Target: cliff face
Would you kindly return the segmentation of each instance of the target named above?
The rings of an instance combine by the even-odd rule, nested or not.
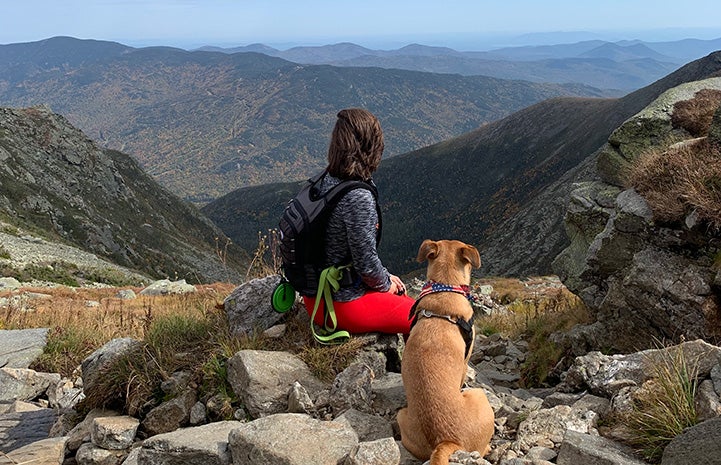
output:
[[[718,136],[721,126],[721,77],[681,85],[664,93],[650,105],[617,129],[598,153],[597,166],[601,179],[577,184],[571,195],[565,221],[571,244],[554,260],[553,269],[567,286],[584,300],[596,320],[593,324],[576,328],[568,335],[577,353],[594,348],[626,352],[650,347],[660,342],[699,338],[709,341],[721,341],[721,236],[718,226],[693,199],[694,193],[689,189],[660,202],[679,183],[690,163],[670,172],[667,177],[655,175],[653,191],[633,185],[632,169],[651,153],[655,153],[654,168],[670,166],[680,152],[692,157],[707,157],[696,173],[708,189],[712,211],[721,211],[721,184],[715,175],[721,168],[721,140]]]
[[[116,263],[154,277],[177,277],[195,281],[229,279],[238,275],[233,269],[242,262],[242,256],[231,249],[226,263],[222,265],[216,253],[216,238],[224,245],[226,237],[199,212],[159,186],[127,155],[114,151],[102,150],[60,116],[43,107],[25,109],[0,109],[0,219],[21,228],[38,232],[45,237],[74,245]]]

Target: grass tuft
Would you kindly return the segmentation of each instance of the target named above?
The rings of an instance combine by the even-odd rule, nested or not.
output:
[[[697,423],[697,418],[694,400],[697,388],[698,360],[687,360],[679,346],[664,352],[664,358],[649,364],[654,377],[635,394],[633,410],[628,416],[627,423],[633,433],[632,444],[639,448],[644,456],[655,463],[659,462],[664,449],[672,439],[682,433],[684,429]]]

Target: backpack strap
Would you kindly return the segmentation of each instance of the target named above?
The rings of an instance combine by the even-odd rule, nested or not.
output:
[[[336,331],[337,325],[337,320],[334,311],[332,293],[339,290],[342,277],[343,271],[350,268],[350,264],[341,266],[330,266],[322,271],[319,280],[317,293],[310,323],[311,331],[315,339],[322,344],[330,344],[343,342],[350,337],[350,333],[344,330]],[[315,326],[315,317],[320,305],[321,299],[324,299],[325,305],[325,314],[323,327],[317,332]]]

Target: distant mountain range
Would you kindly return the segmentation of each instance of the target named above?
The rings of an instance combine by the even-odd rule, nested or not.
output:
[[[298,179],[324,165],[328,140],[338,109],[359,106],[371,110],[381,119],[386,138],[386,157],[404,153],[465,133],[540,101],[561,95],[603,97],[615,94],[581,84],[552,84],[507,80],[481,76],[465,76],[372,67],[354,68],[323,65],[302,65],[256,52],[231,54],[160,47],[138,49],[111,42],[59,37],[36,42],[0,46],[0,106],[23,107],[46,104],[103,146],[132,154],[155,179],[180,197],[201,204],[243,186]],[[431,53],[421,46],[415,53]]]
[[[460,52],[449,48],[412,44],[396,50],[373,50],[350,43],[308,47],[296,47],[285,50],[280,50],[260,44],[229,48],[205,47],[198,50],[218,51],[226,53],[255,52],[277,57],[301,64],[330,64],[336,66],[372,66],[439,73],[451,73],[465,75],[484,75],[504,79],[518,79],[536,82],[549,82],[558,83],[577,82],[606,89],[634,90],[649,84],[673,71],[681,65],[702,57],[721,48],[721,38],[712,40],[686,39],[672,42],[614,41],[592,40],[569,44],[511,47],[479,52],[475,51]]]
[[[485,264],[482,270],[483,274],[522,275],[551,273],[550,262],[569,243],[562,229],[566,200],[573,182],[595,177],[594,154],[621,123],[641,110],[666,90],[683,83],[721,75],[721,52],[716,52],[683,67],[653,84],[618,99],[554,98],[534,105],[463,135],[410,153],[384,160],[374,178],[379,188],[384,219],[383,241],[380,251],[386,265],[401,274],[418,268],[413,258],[421,241],[426,238],[456,238],[476,245],[481,249]],[[237,243],[244,247],[259,232],[275,227],[284,205],[300,187],[298,183],[290,183],[244,188],[227,195],[201,209]]]

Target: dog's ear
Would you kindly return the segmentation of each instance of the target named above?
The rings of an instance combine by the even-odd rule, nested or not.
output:
[[[436,258],[438,251],[438,244],[434,241],[427,239],[426,238],[421,245],[418,252],[417,261],[420,263],[430,259]]]
[[[461,254],[462,258],[469,262],[474,268],[480,268],[481,262],[480,255],[478,251],[474,246],[470,245],[466,245],[460,249],[459,252]]]

